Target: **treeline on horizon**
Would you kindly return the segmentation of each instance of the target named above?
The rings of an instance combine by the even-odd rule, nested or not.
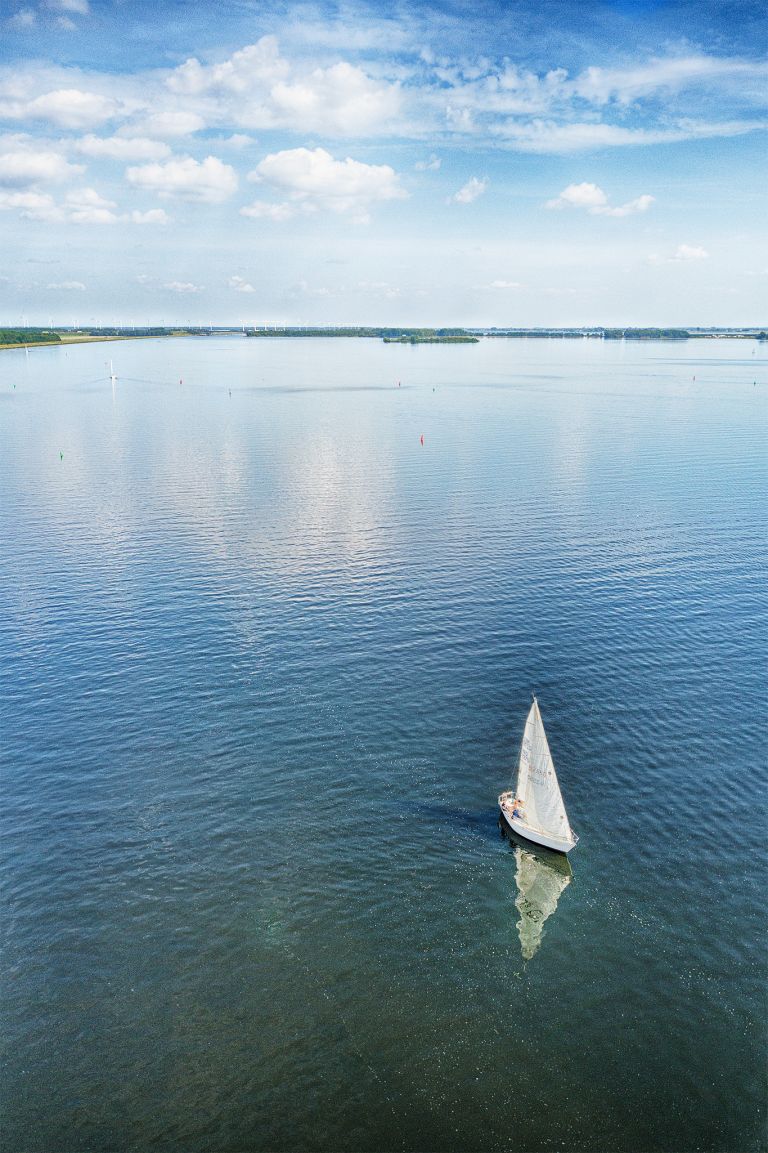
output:
[[[21,345],[33,343],[61,343],[61,338],[57,332],[46,329],[22,329],[0,328],[0,345]]]
[[[246,337],[358,337],[379,338],[388,341],[415,341],[473,339],[464,328],[420,328],[351,326],[347,327],[264,327],[246,329]]]

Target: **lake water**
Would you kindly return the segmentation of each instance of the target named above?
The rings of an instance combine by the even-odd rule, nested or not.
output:
[[[312,1151],[715,1151],[747,1153],[765,1148],[765,955],[766,513],[768,348],[747,340],[667,343],[489,340],[475,346],[400,347],[367,340],[259,340],[213,337],[0,352],[3,837],[2,1127],[5,1153]],[[496,794],[510,784],[532,691],[537,693],[571,823],[580,836],[568,873],[500,835]]]

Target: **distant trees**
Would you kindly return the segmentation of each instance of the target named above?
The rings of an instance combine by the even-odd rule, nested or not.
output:
[[[688,330],[671,328],[628,328],[624,329],[603,329],[603,335],[605,339],[638,339],[657,340],[661,339],[684,340],[689,338],[690,334]]]
[[[436,329],[418,328],[371,327],[362,326],[358,327],[268,327],[249,329],[245,336],[262,338],[269,337],[312,337],[379,338],[389,343],[475,343],[478,339],[460,328],[442,328]]]
[[[19,345],[45,343],[60,343],[60,336],[55,332],[48,330],[28,328],[20,329],[10,329],[0,328],[0,345]]]

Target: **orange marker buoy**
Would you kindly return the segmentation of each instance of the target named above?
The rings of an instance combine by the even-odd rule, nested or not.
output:
[[[424,436],[425,435],[421,434],[420,439],[420,443],[423,447],[424,443]]]

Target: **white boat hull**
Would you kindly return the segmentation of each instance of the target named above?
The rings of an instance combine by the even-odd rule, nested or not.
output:
[[[512,816],[512,812],[505,806],[505,799],[502,795],[499,799],[499,807],[507,825],[518,835],[532,842],[559,852],[568,853],[577,843],[578,838],[573,834],[571,839],[558,838],[530,827],[521,820]]]

